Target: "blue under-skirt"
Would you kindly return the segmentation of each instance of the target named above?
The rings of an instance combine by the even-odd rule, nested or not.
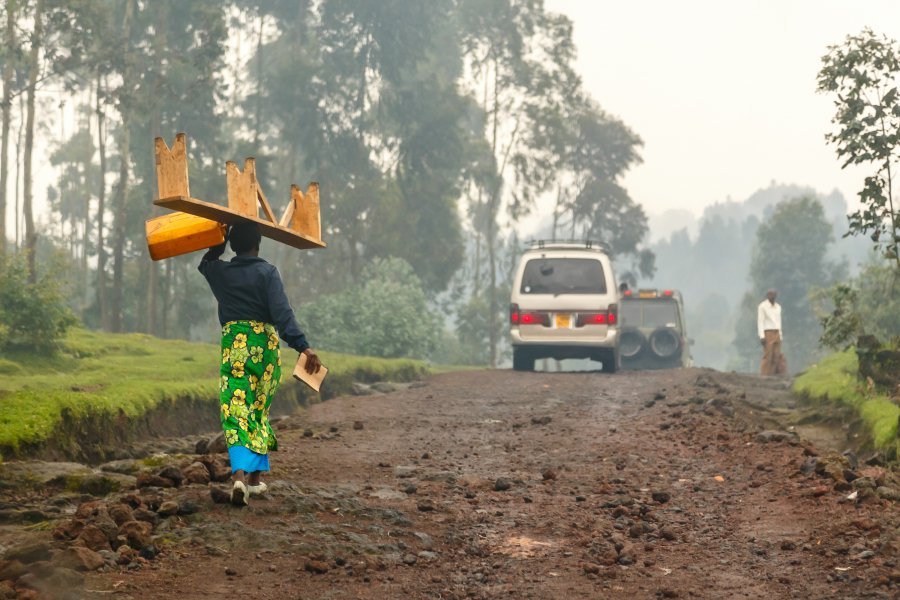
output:
[[[237,445],[228,448],[231,465],[232,473],[241,470],[247,473],[251,473],[259,471],[264,472],[270,471],[268,454],[259,454],[243,446]]]

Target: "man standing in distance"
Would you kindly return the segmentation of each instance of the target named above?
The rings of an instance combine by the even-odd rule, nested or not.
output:
[[[777,292],[773,289],[768,289],[765,300],[758,305],[758,334],[764,350],[760,371],[761,376],[781,375],[787,372],[786,361],[781,350],[783,337],[782,332],[781,305],[776,302]]]

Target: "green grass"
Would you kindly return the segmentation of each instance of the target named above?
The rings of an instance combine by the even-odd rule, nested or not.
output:
[[[64,344],[64,350],[55,356],[10,356],[0,361],[0,446],[15,453],[22,447],[39,444],[57,431],[65,414],[75,422],[93,414],[138,416],[157,408],[167,407],[176,408],[178,402],[216,399],[218,394],[219,349],[217,345],[165,340],[142,334],[106,334],[79,329],[70,332]],[[405,359],[386,359],[321,352],[320,357],[331,371],[323,389],[327,397],[347,393],[354,381],[407,381],[420,378],[430,372],[424,362]],[[291,380],[290,371],[298,358],[295,352],[286,349],[283,353],[283,386],[301,385]]]
[[[900,418],[900,407],[883,394],[875,390],[869,390],[857,379],[858,365],[857,356],[853,348],[845,351],[830,355],[796,378],[793,391],[814,400],[832,401],[850,407],[856,411],[870,432],[875,447],[881,449],[892,449],[894,453],[900,454],[900,439],[898,439],[898,418]]]

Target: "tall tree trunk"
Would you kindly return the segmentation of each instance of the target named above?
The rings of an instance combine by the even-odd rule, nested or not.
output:
[[[106,267],[107,259],[104,236],[105,201],[106,149],[104,126],[104,116],[102,106],[102,76],[98,71],[97,78],[96,111],[97,115],[97,128],[99,159],[99,180],[97,217],[97,251],[98,255],[97,272],[97,292],[101,326],[105,331],[110,329],[106,276]]]
[[[259,146],[261,121],[261,96],[262,84],[263,62],[263,36],[265,16],[260,12],[256,54],[256,71],[256,93],[254,111],[255,111],[254,134],[253,142],[254,152]]]
[[[8,172],[8,158],[12,94],[12,80],[14,72],[13,57],[17,46],[16,33],[16,0],[6,0],[7,19],[6,28],[6,57],[4,64],[2,77],[3,93],[0,132],[1,139],[0,144],[0,255],[4,254],[6,247],[6,219]]]
[[[121,333],[123,326],[124,248],[125,244],[125,221],[128,196],[128,186],[130,155],[130,129],[132,82],[131,61],[126,59],[122,75],[122,88],[120,102],[121,119],[119,141],[119,156],[120,160],[119,175],[114,200],[115,204],[113,240],[113,284],[111,292],[111,331]],[[131,27],[134,11],[134,0],[128,0],[123,21],[123,38],[128,46],[126,53],[131,52]]]
[[[24,127],[24,116],[25,112],[24,103],[24,95],[19,94],[19,119],[16,146],[16,165],[15,188],[15,209],[14,213],[15,227],[15,246],[18,250],[21,240],[20,223],[21,189],[21,158],[23,145]]]
[[[36,267],[36,256],[37,234],[35,228],[33,212],[33,166],[32,162],[33,154],[35,118],[35,95],[38,76],[39,62],[43,31],[43,13],[44,0],[37,0],[34,10],[34,23],[28,62],[27,110],[25,135],[24,164],[24,192],[23,207],[25,222],[25,244],[30,282],[35,283],[37,278]]]
[[[496,246],[497,208],[499,204],[499,196],[502,192],[502,188],[498,185],[492,192],[488,200],[489,204],[488,217],[487,240],[488,245],[490,286],[489,290],[489,337],[490,367],[495,368],[497,364],[497,352],[498,340],[497,329],[498,325],[497,320],[498,305],[496,281]],[[492,139],[491,143],[493,155],[497,157],[499,116],[500,112],[499,91],[499,65],[494,61],[494,68],[492,123]],[[498,176],[502,178],[502,166]]]
[[[164,80],[163,65],[166,64],[164,55],[167,49],[167,25],[169,2],[158,2],[156,25],[157,34],[153,43],[157,66],[155,77],[155,84],[157,100],[153,105],[152,125],[154,137],[162,137],[162,107],[161,103]],[[146,260],[150,265],[149,279],[146,292],[146,305],[144,331],[151,334],[157,334],[157,323],[159,284],[159,265],[154,261]],[[149,203],[151,216],[156,216],[158,208]],[[149,252],[145,246],[144,254],[149,260]]]

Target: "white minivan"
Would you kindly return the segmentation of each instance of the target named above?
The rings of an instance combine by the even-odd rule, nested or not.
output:
[[[585,358],[601,362],[603,372],[615,372],[620,366],[618,340],[618,289],[612,265],[603,244],[591,241],[574,242],[536,241],[521,257],[513,283],[510,310],[510,326],[513,350],[513,368],[518,371],[533,371],[536,358]]]

